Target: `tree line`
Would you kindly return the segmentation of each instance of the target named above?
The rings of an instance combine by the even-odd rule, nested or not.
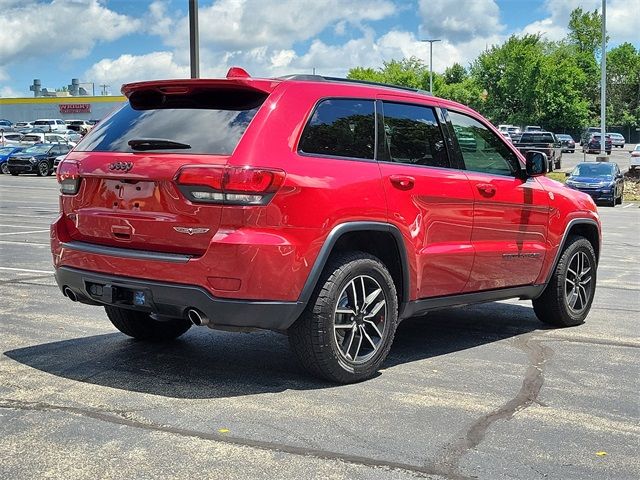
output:
[[[601,28],[602,17],[598,11],[586,11],[578,7],[571,12],[566,39],[554,42],[546,40],[539,34],[533,35],[512,36],[501,45],[495,45],[483,52],[466,68],[458,63],[451,64],[441,75],[434,72],[433,95],[463,103],[478,111],[495,123],[505,123],[517,125],[536,124],[556,132],[565,131],[576,132],[588,125],[600,125],[600,92]],[[607,125],[633,130],[640,128],[640,50],[630,43],[624,43],[607,51]],[[428,90],[429,84],[429,70],[427,65],[419,59],[412,57],[386,62],[379,69],[356,67],[349,70],[348,78],[393,84]]]

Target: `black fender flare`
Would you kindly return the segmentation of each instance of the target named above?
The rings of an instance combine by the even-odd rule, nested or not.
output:
[[[410,285],[409,266],[407,257],[406,248],[402,234],[398,228],[392,224],[380,222],[358,221],[353,221],[339,224],[333,228],[326,238],[309,274],[297,302],[302,305],[303,310],[309,301],[316,286],[322,272],[337,242],[344,234],[359,231],[377,231],[390,233],[394,238],[401,262],[402,282],[402,290],[401,295],[402,301],[399,305],[399,319],[409,300]]]

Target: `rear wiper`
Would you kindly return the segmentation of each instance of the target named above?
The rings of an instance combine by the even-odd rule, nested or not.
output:
[[[128,145],[134,150],[141,151],[163,149],[190,149],[191,145],[184,143],[174,141],[165,139],[145,138],[139,139],[132,139],[128,141]]]

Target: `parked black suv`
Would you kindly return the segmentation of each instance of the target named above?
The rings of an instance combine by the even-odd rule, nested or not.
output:
[[[71,146],[64,144],[55,144],[39,143],[9,157],[7,163],[8,169],[10,174],[15,176],[24,173],[35,173],[39,176],[46,176],[51,174],[54,170],[54,161],[56,157],[66,154],[71,150]]]

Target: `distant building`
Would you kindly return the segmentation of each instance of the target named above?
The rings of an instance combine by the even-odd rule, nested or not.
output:
[[[0,98],[0,119],[7,119],[14,123],[18,121],[30,121],[40,118],[83,119],[89,120],[94,119],[100,120],[127,100],[124,96],[75,96],[53,97],[38,96],[34,98]]]

